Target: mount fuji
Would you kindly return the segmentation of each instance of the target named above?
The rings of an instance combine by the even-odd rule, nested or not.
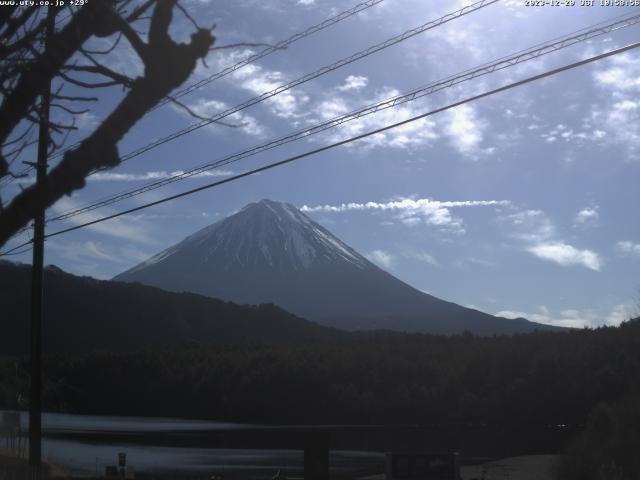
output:
[[[413,288],[375,265],[290,204],[266,200],[248,205],[238,212],[197,232],[140,264],[116,276],[115,281],[136,282],[178,292],[191,292],[238,303],[251,304],[273,303],[295,314],[322,324],[345,329],[387,329],[403,331],[450,334],[468,331],[479,335],[506,334],[553,328],[521,319],[504,319],[442,300]]]

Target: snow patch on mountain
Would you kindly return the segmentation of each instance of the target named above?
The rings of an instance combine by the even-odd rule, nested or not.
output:
[[[177,292],[186,291],[234,302],[252,304],[272,303],[302,317],[341,328],[354,329],[389,328],[398,330],[437,333],[460,333],[466,330],[483,334],[529,331],[540,326],[523,321],[501,319],[445,301],[419,291],[379,268],[290,204],[264,200],[251,204],[230,216],[197,232],[115,278],[119,281],[138,282]]]
[[[159,253],[125,273],[127,275],[136,273],[171,259],[172,264],[194,263],[202,267],[212,264],[212,272],[220,269],[230,271],[237,266],[244,268],[268,268],[283,271],[288,270],[307,270],[319,265],[346,264],[362,269],[376,268],[367,260],[297,209],[293,205],[264,199],[259,202],[249,204],[233,215],[202,229],[186,238],[181,242]]]
[[[360,267],[366,267],[366,260],[364,263],[362,257],[351,250],[334,237],[317,228],[313,228],[314,233],[319,237],[320,241],[328,247],[331,252],[335,252],[342,258]]]
[[[265,228],[261,229],[257,236],[258,248],[266,262],[271,266],[275,265],[275,260],[283,251],[290,261],[290,266],[296,269],[302,268],[307,269],[319,262],[345,260],[361,269],[370,267],[369,262],[341,242],[313,221],[290,204],[276,202],[269,200],[264,200],[246,206],[240,214],[256,216],[250,219],[254,222],[266,222]],[[234,219],[233,215],[228,220]]]
[[[129,270],[129,273],[133,273],[158,263],[167,258],[173,254],[177,251],[177,246],[168,249],[163,251],[151,257],[140,264]]]

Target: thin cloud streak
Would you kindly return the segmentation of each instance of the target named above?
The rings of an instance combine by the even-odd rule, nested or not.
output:
[[[337,206],[323,205],[312,207],[305,205],[300,209],[304,212],[325,212],[330,213],[352,211],[377,210],[412,210],[440,208],[470,207],[473,206],[508,206],[512,203],[507,200],[452,201],[438,201],[427,198],[421,199],[404,199],[382,203],[375,202],[357,203],[343,203]]]
[[[131,242],[138,242],[144,244],[152,244],[156,243],[156,239],[152,236],[150,231],[152,226],[150,223],[132,216],[113,219],[107,222],[91,225],[85,228],[95,233],[125,240]],[[106,211],[102,214],[95,212],[86,212],[68,219],[65,221],[73,226],[96,220],[114,211]],[[80,204],[73,199],[65,197],[58,201],[51,209],[56,213],[62,213],[79,208]]]
[[[186,172],[182,170],[169,171],[162,170],[158,171],[152,171],[141,173],[98,172],[87,177],[87,181],[96,182],[131,182],[157,180],[165,179],[182,175]],[[184,177],[192,179],[218,177],[224,177],[234,175],[234,172],[230,170],[213,170],[211,171],[206,171]],[[35,177],[27,177],[18,179],[18,183],[23,184],[28,184],[35,183]]]
[[[363,211],[374,210],[390,212],[395,212],[399,221],[405,225],[411,227],[424,223],[430,225],[459,234],[465,233],[463,220],[452,215],[450,209],[453,208],[487,206],[510,206],[512,202],[505,200],[444,201],[438,201],[427,198],[418,199],[406,198],[383,203],[376,202],[356,203],[343,203],[339,205],[323,205],[311,207],[306,205],[302,206],[301,211],[308,213],[320,212],[331,213],[337,213],[351,211]]]
[[[127,182],[138,181],[155,180],[164,179],[176,176],[182,175],[186,172],[182,170],[170,171],[172,172],[162,171],[151,171],[139,174],[131,173],[103,172],[98,172],[88,177],[88,180],[93,181],[123,181]],[[206,171],[185,177],[195,179],[199,178],[222,177],[234,175],[234,172],[229,170],[215,170],[211,171]]]

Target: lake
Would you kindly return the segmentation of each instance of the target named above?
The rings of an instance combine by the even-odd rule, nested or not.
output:
[[[283,427],[260,426],[219,422],[157,418],[126,417],[43,413],[43,456],[55,463],[66,468],[75,476],[93,476],[104,473],[105,465],[116,465],[118,452],[127,453],[127,465],[133,466],[137,473],[165,475],[170,474],[186,475],[245,474],[268,477],[272,476],[279,470],[287,474],[300,474],[303,467],[303,450],[282,448],[219,448],[211,447],[212,442],[219,445],[222,438],[233,437],[231,443],[235,446],[246,442],[238,443],[238,438],[255,437],[255,432],[264,432],[268,436],[279,437]],[[352,451],[332,451],[330,455],[331,472],[340,473],[359,471],[382,471],[384,467],[384,454],[376,452]],[[28,413],[20,412],[21,427],[26,433],[28,426]]]

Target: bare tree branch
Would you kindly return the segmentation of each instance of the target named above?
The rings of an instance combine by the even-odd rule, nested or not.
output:
[[[114,0],[93,0],[77,12],[62,31],[53,35],[45,52],[37,57],[37,61],[23,72],[11,94],[4,97],[0,109],[0,143],[4,143],[10,134],[24,117],[46,83],[50,81],[67,61],[90,36],[107,33],[111,28],[110,21],[115,14],[112,5]],[[7,164],[0,154],[0,178],[7,173]]]
[[[65,144],[68,139],[68,137],[72,130],[68,130],[65,135],[60,142],[55,142],[55,140],[50,135],[49,142],[51,147],[48,151],[48,155],[50,155],[61,148]],[[76,120],[74,116],[73,118],[73,125],[75,128],[76,122]]]
[[[16,17],[9,17],[4,23],[6,27],[0,35],[0,39],[1,38],[6,41],[12,37],[18,30],[22,26],[27,22],[30,16],[37,12],[37,7],[28,7],[23,10],[21,14]]]
[[[62,72],[58,72],[58,75],[65,80],[70,83],[83,88],[91,89],[109,87],[123,84],[120,82],[115,80],[103,82],[87,82],[73,78],[66,74]]]
[[[28,147],[37,143],[37,140],[29,140],[24,142],[13,150],[5,154],[9,164],[12,164],[24,150]]]
[[[190,115],[197,119],[205,121],[211,121],[211,117],[204,116],[197,113],[190,107],[172,96],[168,95],[166,98],[170,101],[186,111]],[[240,128],[247,125],[246,123],[237,124],[233,124],[217,120],[216,119],[213,123],[227,127],[232,128]]]
[[[123,36],[122,33],[119,33],[116,38],[114,42],[110,47],[105,50],[101,51],[97,50],[90,50],[82,48],[81,51],[88,54],[99,55],[106,55],[110,53],[117,47]]]
[[[196,29],[200,29],[202,28],[196,21],[182,5],[178,2],[176,2],[176,6],[191,23]]]
[[[78,129],[73,125],[66,125],[51,121],[52,120],[46,121],[41,118],[32,115],[28,115],[24,118],[26,118],[35,123],[40,124],[44,123],[51,129],[58,133],[62,133],[64,129],[65,130],[73,130]]]
[[[52,94],[52,98],[55,99],[65,100],[69,101],[90,102],[94,102],[98,101],[98,97],[93,97],[73,96],[69,96],[57,94]]]
[[[121,23],[119,27],[121,32],[125,37],[141,59],[144,60],[147,55],[147,47],[138,34],[127,22],[122,19],[118,22]]]
[[[30,123],[23,133],[14,139],[6,142],[2,145],[2,148],[4,148],[15,143],[17,143],[24,139],[31,132],[32,132],[33,128],[35,125],[34,123]]]
[[[46,19],[44,19],[35,27],[27,31],[25,35],[9,45],[5,42],[0,42],[0,58],[5,58],[12,54],[12,53],[16,52],[35,41],[36,37],[41,34],[44,30],[46,25]]]
[[[113,167],[120,163],[117,145],[124,135],[156,104],[186,80],[195,68],[198,60],[206,55],[215,39],[209,30],[199,28],[192,36],[189,44],[179,44],[173,41],[168,32],[176,0],[157,0],[149,30],[149,42],[145,46],[146,55],[142,57],[145,67],[144,75],[134,80],[129,91],[113,111],[77,148],[67,151],[58,165],[51,170],[43,182],[30,186],[13,198],[0,214],[0,247],[22,227],[26,225],[39,209],[48,207],[64,196],[84,186],[88,174],[97,169]],[[114,14],[116,18],[110,18],[100,33],[106,33],[114,25],[126,36],[120,17],[110,9],[105,15]],[[69,59],[70,54],[55,58],[55,69],[44,71],[51,79]],[[96,29],[86,25],[78,25],[77,18],[70,21],[83,31],[82,39]],[[108,9],[103,0],[94,0],[87,5],[97,5],[102,2],[102,12]],[[5,131],[12,131],[0,123],[0,140]],[[82,8],[76,16],[87,15],[89,8]],[[28,109],[27,105],[17,104],[23,113]],[[80,48],[75,34],[75,51]],[[4,101],[0,111],[0,120],[4,112]],[[86,21],[97,21],[95,16]],[[63,53],[70,52],[64,48]]]
[[[0,9],[0,25],[3,25],[1,26],[7,25],[14,12],[16,9],[16,5],[8,5],[4,7],[6,8]]]
[[[126,19],[127,22],[132,22],[140,18],[152,5],[156,3],[157,0],[148,0],[140,6],[129,15]]]
[[[123,85],[127,87],[131,86],[133,79],[110,69],[102,65],[97,64],[92,66],[86,65],[66,65],[62,68],[66,71],[85,72],[105,76],[111,78],[115,82]]]
[[[66,106],[59,104],[55,103],[51,103],[50,106],[52,108],[57,108],[68,113],[72,115],[82,115],[87,113],[90,112],[90,109],[76,110],[74,110]]]

